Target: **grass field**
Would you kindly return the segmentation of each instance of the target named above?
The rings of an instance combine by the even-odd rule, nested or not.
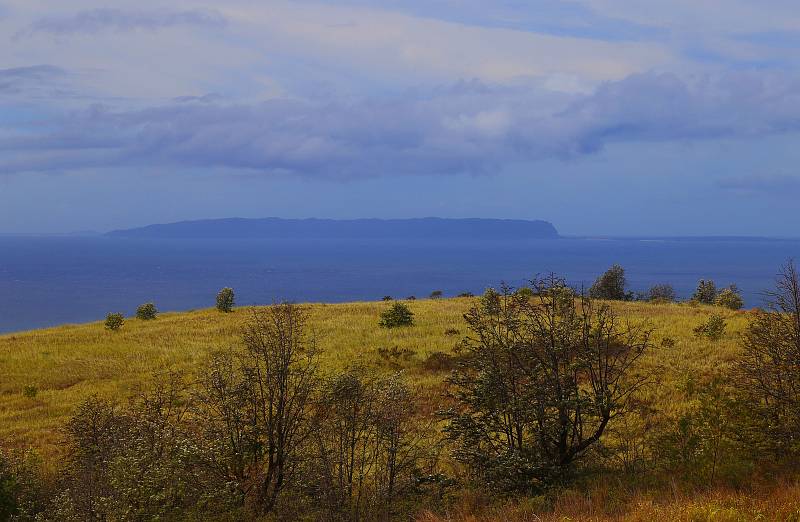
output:
[[[127,319],[121,331],[107,331],[101,322],[53,328],[0,336],[0,437],[14,447],[35,447],[44,457],[60,453],[61,427],[83,399],[92,394],[123,400],[155,373],[167,369],[182,369],[190,376],[210,352],[239,343],[240,327],[250,311],[241,307],[228,315],[210,310],[163,314],[153,321]],[[415,315],[415,327],[386,330],[378,327],[379,315],[389,304],[381,302],[309,305],[311,329],[322,352],[323,367],[332,370],[355,364],[384,367],[388,371],[403,369],[435,408],[446,374],[425,363],[433,352],[451,352],[457,341],[467,333],[462,315],[471,306],[474,298],[456,298],[408,302]],[[729,364],[739,351],[739,337],[747,325],[747,312],[736,312],[713,307],[678,304],[618,303],[613,306],[620,316],[634,322],[646,322],[654,329],[653,348],[640,363],[655,372],[658,382],[647,391],[662,411],[674,411],[686,407],[688,400],[683,390],[687,378],[699,379]],[[770,495],[800,500],[799,488],[792,486],[745,500],[725,492],[695,499],[677,499],[666,508],[643,496],[630,514],[630,520],[660,519],[701,520],[747,520],[751,518],[715,518],[702,515],[702,509],[716,509],[720,513],[734,513],[726,502],[737,502],[743,513],[754,513],[770,504]],[[713,314],[723,314],[728,326],[719,342],[696,338],[692,329]],[[582,519],[575,506],[586,505],[578,511],[588,518],[598,501],[578,492],[572,500],[565,500],[560,512],[574,520]],[[500,517],[510,520],[537,520],[522,507],[510,508]],[[403,355],[388,360],[378,353],[379,348],[394,349]],[[466,516],[452,516],[452,520],[480,520]]]

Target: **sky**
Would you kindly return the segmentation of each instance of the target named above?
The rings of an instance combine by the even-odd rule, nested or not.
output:
[[[795,0],[492,0],[262,0],[191,1],[0,0],[0,233],[54,233],[107,230],[190,219],[225,217],[481,217],[549,220],[566,235],[757,235],[798,237],[797,205],[800,187],[800,13]]]

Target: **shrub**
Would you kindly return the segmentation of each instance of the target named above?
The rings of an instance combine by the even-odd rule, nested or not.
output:
[[[474,297],[474,294],[471,292],[463,292],[458,295],[459,298],[470,298]]]
[[[704,304],[713,304],[717,294],[716,286],[713,280],[707,280],[701,279],[699,282],[696,290],[692,297],[692,301]]]
[[[452,371],[456,366],[457,362],[456,358],[446,353],[439,351],[437,351],[430,354],[422,364],[427,371],[436,372]]]
[[[407,326],[412,326],[414,321],[413,318],[414,315],[408,306],[400,302],[395,302],[392,306],[381,313],[381,318],[379,324],[381,328],[391,328]]]
[[[438,299],[443,297],[443,291],[439,290],[433,290],[435,291],[431,292],[430,297],[432,299]]]
[[[461,334],[459,333],[461,332],[457,329],[453,328],[449,328],[444,331],[444,335],[449,336],[453,336]]]
[[[714,314],[710,316],[708,320],[693,329],[694,333],[697,337],[705,337],[713,341],[719,340],[723,335],[726,327],[726,323],[722,316]]]
[[[569,476],[575,463],[602,439],[608,423],[629,410],[631,400],[648,377],[630,370],[650,346],[648,330],[620,322],[607,304],[597,304],[588,299],[564,299],[564,281],[552,275],[546,280],[533,282],[537,298],[530,301],[520,299],[506,288],[491,300],[492,306],[477,304],[464,317],[473,335],[463,341],[465,355],[448,381],[455,404],[443,414],[450,421],[444,431],[454,446],[453,456],[472,470],[477,480],[495,490],[527,492],[540,491]]]
[[[515,293],[519,297],[525,299],[530,299],[534,297],[534,293],[532,289],[530,287],[524,286],[522,287],[517,289]]]
[[[615,264],[596,280],[589,291],[589,296],[594,299],[615,300],[624,300],[628,297],[625,290],[626,284],[625,271],[620,265]]]
[[[120,313],[109,313],[106,318],[105,323],[105,328],[114,331],[120,329],[124,323],[124,316]]]
[[[415,295],[411,295],[407,297],[406,300],[413,301],[417,299]]]
[[[151,320],[156,319],[158,311],[155,305],[151,302],[152,303],[146,303],[139,306],[136,311],[136,315],[137,319],[144,320]]]
[[[38,392],[38,387],[34,385],[25,385],[23,388],[23,395],[28,398],[34,398],[37,396]]]
[[[227,313],[231,312],[235,303],[235,295],[233,289],[228,287],[224,287],[217,295],[216,300],[216,309],[223,313]]]
[[[733,310],[738,310],[742,308],[744,304],[743,300],[736,286],[732,284],[731,286],[722,290],[715,298],[714,303],[717,306],[721,306]]]
[[[389,295],[386,295],[382,297],[382,301],[392,301],[393,299],[393,297]]]
[[[673,302],[676,300],[676,294],[674,288],[668,284],[658,284],[651,287],[646,297],[648,301],[660,303]]]
[[[378,355],[384,360],[398,365],[401,360],[406,361],[410,361],[416,354],[416,352],[408,348],[404,348],[402,349],[397,346],[393,346],[392,348],[380,347],[377,350]]]

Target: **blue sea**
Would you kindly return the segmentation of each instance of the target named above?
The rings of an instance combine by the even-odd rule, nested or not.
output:
[[[213,306],[216,293],[224,285],[235,288],[238,305],[261,304],[282,300],[305,302],[333,302],[380,299],[383,295],[423,297],[438,289],[451,296],[466,291],[477,293],[502,281],[518,286],[537,274],[558,273],[577,286],[588,285],[613,262],[624,266],[630,289],[643,291],[657,283],[671,283],[682,298],[690,296],[699,278],[712,278],[720,286],[737,283],[749,307],[761,304],[761,292],[773,286],[775,273],[787,259],[800,257],[800,240],[740,239],[586,239],[440,241],[426,240],[257,240],[135,239],[102,237],[5,237],[0,237],[0,333],[61,324],[99,320],[112,310],[131,315],[140,303],[153,301],[161,311],[196,309]]]

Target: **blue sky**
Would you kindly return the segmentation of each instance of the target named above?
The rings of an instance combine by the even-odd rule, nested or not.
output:
[[[582,0],[566,1],[402,0],[169,2],[119,0],[115,2],[0,1],[0,233],[100,230],[207,217],[494,217],[548,219],[566,234],[653,235],[727,234],[797,236],[796,202],[800,193],[800,52],[800,10],[793,1],[693,0]]]

